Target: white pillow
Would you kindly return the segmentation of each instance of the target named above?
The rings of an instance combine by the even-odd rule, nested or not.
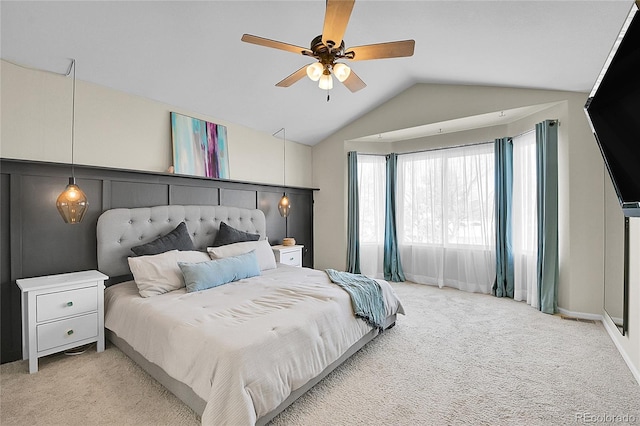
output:
[[[161,254],[135,257],[129,257],[128,262],[139,292],[142,297],[148,297],[165,293],[185,286],[183,275],[178,265],[178,261],[182,262],[197,263],[211,260],[206,253],[198,251],[184,251],[172,250]]]
[[[245,254],[253,250],[255,250],[261,272],[262,271],[276,268],[276,263],[274,254],[267,240],[262,240],[258,241],[251,241],[235,243],[217,247],[208,247],[207,250],[212,260]]]

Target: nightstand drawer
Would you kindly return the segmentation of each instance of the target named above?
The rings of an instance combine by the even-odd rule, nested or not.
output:
[[[74,342],[98,336],[98,313],[81,316],[60,321],[39,325],[37,327],[37,348],[39,352],[60,346],[67,345]]]
[[[97,310],[97,286],[38,295],[36,304],[37,318],[38,323],[54,319],[95,311]]]
[[[280,256],[280,260],[279,258],[280,263],[288,265],[299,266],[302,264],[301,255],[301,250],[294,250],[292,251],[281,251]]]

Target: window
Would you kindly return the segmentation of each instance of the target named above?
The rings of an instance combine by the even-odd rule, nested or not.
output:
[[[475,146],[429,151],[398,156],[398,191],[400,195],[398,210],[402,210],[400,232],[401,236],[400,243],[413,244],[491,246],[493,238],[493,201],[494,171],[493,144],[485,144]]]
[[[361,273],[370,277],[383,278],[383,252],[385,225],[385,194],[386,182],[385,175],[386,165],[384,156],[376,155],[364,155],[358,154],[358,186],[359,208],[360,271]]]
[[[514,264],[514,300],[526,300],[533,307],[538,307],[537,282],[537,201],[536,193],[537,189],[536,174],[536,138],[535,131],[531,131],[513,138],[513,164],[514,174],[513,178],[512,219],[513,250]]]
[[[471,291],[489,293],[495,277],[494,174],[494,149],[492,143],[399,155],[398,160],[398,184],[397,191],[398,241],[405,276],[412,281],[453,287]]]
[[[474,145],[398,155],[396,202],[398,244],[405,277],[414,282],[447,286],[474,292],[490,293],[495,279],[496,269],[495,251],[494,142]],[[512,225],[516,300],[525,300],[529,303],[536,300],[537,248],[536,189],[536,133],[532,131],[513,138],[514,171],[513,208]],[[360,229],[360,263],[362,274],[374,277],[383,277],[383,250],[384,242],[386,157],[373,155],[358,155],[358,173]]]
[[[373,155],[358,155],[358,185],[360,228],[360,243],[383,243],[384,235],[384,225],[385,189],[386,185],[385,178],[385,157]]]

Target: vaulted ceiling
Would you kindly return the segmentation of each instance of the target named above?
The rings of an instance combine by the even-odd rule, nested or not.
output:
[[[416,83],[436,83],[501,86],[589,92],[634,1],[630,0],[591,1],[389,1],[357,0],[344,37],[347,46],[411,39],[416,41],[414,56],[406,58],[351,62],[351,67],[368,86],[354,94],[336,82],[327,103],[327,93],[306,77],[289,88],[274,87],[277,82],[311,61],[304,56],[244,43],[240,40],[244,32],[305,47],[322,31],[326,3],[321,0],[291,1],[69,1],[1,1],[1,55],[4,60],[64,73],[70,57],[77,60],[77,78],[269,133],[285,127],[289,139],[311,146]]]

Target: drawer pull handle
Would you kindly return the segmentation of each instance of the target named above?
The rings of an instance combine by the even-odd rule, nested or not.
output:
[[[294,259],[294,257],[290,257],[290,259],[288,260],[293,261]]]
[[[69,307],[73,306],[73,302],[71,301],[70,301],[66,303],[66,306]]]
[[[73,329],[71,329],[67,331],[67,335],[71,336],[74,332]]]

